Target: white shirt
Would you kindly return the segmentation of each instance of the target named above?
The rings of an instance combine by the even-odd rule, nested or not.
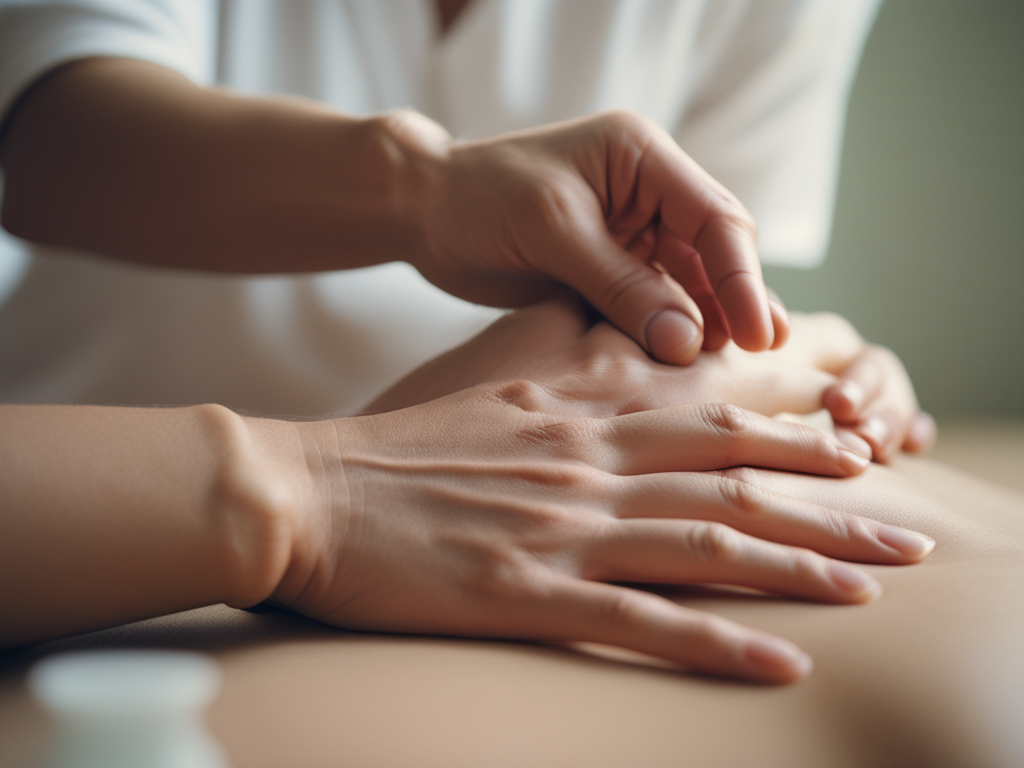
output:
[[[248,93],[282,92],[321,99],[350,114],[367,114],[411,105],[442,123],[456,137],[478,137],[617,107],[638,111],[665,126],[691,155],[741,199],[759,223],[759,250],[765,262],[809,266],[819,263],[827,249],[847,95],[877,2],[866,0],[474,0],[443,38],[437,29],[432,0],[85,0],[25,3],[0,0],[0,115],[40,75],[60,63],[92,55],[117,55],[143,59],[177,70],[200,84],[218,83]],[[219,402],[257,412],[315,414],[352,408],[420,362],[469,336],[497,314],[436,291],[405,264],[300,278],[233,278],[164,272],[36,247],[31,264],[0,308],[0,400],[147,403]]]

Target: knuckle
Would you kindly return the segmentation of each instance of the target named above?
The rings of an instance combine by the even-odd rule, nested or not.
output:
[[[691,548],[697,557],[705,561],[730,561],[735,559],[739,556],[742,546],[739,534],[729,527],[719,523],[706,522],[698,524],[692,528],[689,535]]]
[[[790,558],[790,571],[797,582],[807,582],[820,580],[822,576],[824,558],[810,550],[799,548],[792,548]]]
[[[596,437],[597,425],[594,419],[573,419],[530,428],[523,433],[527,439],[540,444],[543,450],[553,457],[592,466],[598,458],[597,442]]]
[[[771,492],[751,481],[756,472],[748,467],[739,467],[726,470],[724,481],[721,485],[721,492],[727,506],[733,510],[747,516],[764,515],[771,509]]]
[[[641,597],[628,591],[622,590],[614,593],[607,598],[602,607],[602,622],[615,629],[630,630],[644,623],[644,606]]]
[[[494,397],[500,401],[518,408],[523,411],[537,413],[546,411],[550,404],[550,395],[544,387],[534,382],[525,379],[501,382],[494,391]]]
[[[500,600],[513,603],[529,601],[534,596],[536,579],[531,568],[519,559],[507,554],[503,556],[494,556],[488,564],[478,570],[471,582],[473,592],[487,601]]]
[[[834,509],[824,508],[820,513],[820,522],[827,535],[831,538],[839,540],[851,540],[855,538],[865,529],[862,522],[856,518]]]
[[[708,427],[712,430],[731,440],[740,440],[748,437],[753,430],[753,426],[750,413],[734,405],[721,402],[705,404],[701,406],[701,416]]]
[[[549,490],[554,490],[564,496],[579,497],[585,492],[600,497],[606,496],[610,489],[611,478],[606,472],[584,463],[566,463],[564,464],[548,464],[535,470],[531,480]]]
[[[653,128],[651,121],[636,112],[622,108],[615,108],[604,112],[597,118],[610,127],[627,133],[648,132]]]

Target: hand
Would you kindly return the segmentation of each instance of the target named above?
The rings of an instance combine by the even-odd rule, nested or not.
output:
[[[524,379],[487,383],[401,410],[329,422],[297,423],[311,477],[305,513],[293,534],[291,564],[272,598],[302,613],[339,626],[372,630],[604,642],[661,657],[693,670],[769,682],[792,682],[809,672],[810,661],[787,641],[676,605],[650,593],[604,582],[705,583],[738,585],[805,599],[837,603],[865,603],[879,594],[871,577],[832,558],[894,564],[913,563],[929,553],[931,541],[910,533],[762,490],[742,464],[843,477],[860,473],[868,462],[816,430],[764,417],[724,404],[686,405],[642,410],[659,396],[634,392],[633,403],[616,400],[630,369],[652,369],[651,385],[690,371],[653,364],[636,346],[604,323],[584,335],[580,350],[609,333],[630,346],[636,359],[579,355],[562,361],[562,375],[549,368],[542,383]],[[543,324],[565,308],[537,307],[497,324],[483,339],[494,341],[522,319]],[[492,354],[474,372],[467,356],[460,376],[479,375],[501,361]]]
[[[561,282],[574,288],[613,323],[660,362],[690,364],[702,347],[718,350],[730,337],[742,348],[755,351],[783,344],[788,330],[785,309],[766,295],[755,247],[755,225],[738,200],[693,162],[661,128],[636,114],[616,112],[480,141],[452,142],[443,129],[416,113],[404,111],[390,115],[392,133],[413,156],[432,157],[428,184],[415,195],[428,247],[412,262],[430,282],[459,297],[499,306],[519,306],[550,297]]]
[[[934,419],[927,413],[920,411],[913,388],[905,369],[896,355],[886,348],[868,344],[855,360],[839,373],[839,381],[825,393],[824,403],[832,415],[838,431],[847,430],[859,435],[871,445],[874,457],[878,462],[887,463],[898,450],[921,454],[926,453],[934,444],[937,434]]]
[[[440,288],[474,301],[510,307],[536,302],[568,284],[657,359],[678,364],[690,363],[702,346],[718,349],[731,336],[743,349],[762,350],[785,341],[787,323],[783,307],[767,299],[755,250],[753,221],[737,200],[694,163],[662,129],[638,115],[618,112],[480,141],[454,142],[441,126],[410,110],[356,119],[306,100],[244,96],[197,86],[179,74],[147,62],[101,57],[79,60],[54,70],[28,90],[7,122],[0,147],[4,175],[3,226],[25,239],[161,266],[233,273],[300,273],[352,268],[406,259]]]
[[[793,314],[792,341],[786,348],[771,354],[797,364],[801,362],[836,375],[836,382],[823,393],[822,403],[832,416],[838,437],[851,446],[858,438],[867,441],[876,460],[885,464],[899,448],[914,453],[926,453],[934,443],[936,435],[935,421],[927,413],[921,412],[907,372],[896,355],[884,347],[865,344],[849,322],[835,314],[820,313],[812,315]]]
[[[816,324],[801,318],[796,339],[783,351],[760,354],[747,353],[730,343],[717,352],[704,352],[686,369],[656,363],[635,343],[605,321],[593,325],[583,304],[576,298],[568,297],[514,312],[496,322],[473,339],[431,361],[412,372],[366,407],[367,413],[378,413],[423,403],[487,382],[527,379],[559,393],[550,406],[566,417],[590,416],[600,418],[684,404],[726,402],[770,417],[780,412],[809,413],[820,410],[825,392],[837,382],[831,371],[855,358],[864,344],[853,331],[831,340],[816,332]],[[868,458],[871,448],[857,438],[848,445]]]
[[[902,442],[905,449],[920,453],[935,435],[931,417],[919,412],[911,384],[899,360],[885,348],[867,345],[847,321],[833,313],[792,314],[791,340],[780,350],[754,355],[727,344],[718,352],[704,352],[686,369],[652,363],[642,349],[605,322],[591,327],[583,307],[569,299],[534,306],[507,316],[465,344],[437,358],[407,376],[368,406],[367,412],[382,412],[421,403],[485,382],[522,378],[562,387],[570,368],[589,380],[586,399],[579,401],[568,391],[558,403],[564,415],[607,416],[674,405],[723,401],[770,417],[781,412],[808,414],[827,406],[835,420],[837,438],[857,453],[885,462]],[[868,392],[852,403],[849,396]],[[879,438],[879,429],[889,437]]]

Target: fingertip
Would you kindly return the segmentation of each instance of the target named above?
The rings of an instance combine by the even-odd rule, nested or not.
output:
[[[838,446],[838,465],[843,476],[852,477],[863,473],[870,466],[871,459],[844,446]]]
[[[870,444],[871,444],[875,460],[881,463],[887,463],[891,452],[890,442],[893,435],[893,429],[885,419],[878,415],[873,415],[857,426],[856,432]]]
[[[783,639],[766,635],[753,637],[744,644],[743,657],[756,677],[764,682],[780,684],[791,684],[805,679],[813,670],[813,659],[794,644]]]
[[[875,535],[882,544],[898,553],[907,560],[911,562],[919,562],[929,555],[934,549],[936,544],[935,540],[928,536],[917,532],[882,524]]]
[[[661,362],[676,365],[688,365],[695,359],[701,348],[704,339],[702,330],[692,318],[677,310],[670,309],[659,312],[647,325],[645,336],[648,350],[652,357]]]
[[[866,402],[866,394],[861,386],[850,380],[844,380],[829,388],[823,398],[823,404],[838,422],[852,422],[856,421]]]
[[[735,272],[724,280],[718,287],[717,297],[726,317],[732,338],[737,345],[748,351],[765,351],[773,346],[775,334],[772,315],[763,285],[759,279],[749,272]]]
[[[845,600],[855,603],[868,603],[873,602],[881,596],[882,590],[881,584],[871,576],[857,568],[837,560],[831,560],[828,566],[829,574],[834,585]]]
[[[835,433],[837,440],[846,448],[852,451],[857,455],[870,461],[873,453],[870,444],[855,433],[848,429],[838,428]]]

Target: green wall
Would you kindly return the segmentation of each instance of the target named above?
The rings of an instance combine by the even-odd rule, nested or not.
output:
[[[866,337],[893,348],[904,360],[914,380],[923,406],[939,416],[1000,415],[1024,416],[1024,3],[989,0],[889,0],[882,8],[866,49],[850,105],[833,237],[825,266],[811,271],[766,267],[766,278],[792,309],[832,309],[850,318]]]

